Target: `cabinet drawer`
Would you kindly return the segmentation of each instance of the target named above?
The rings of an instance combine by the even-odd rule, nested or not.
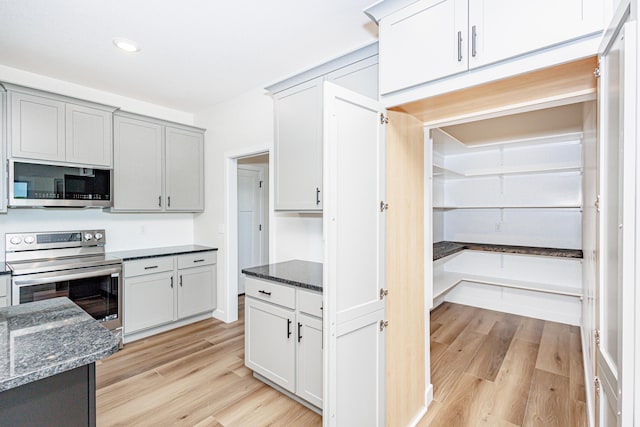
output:
[[[0,297],[0,308],[7,307],[9,306],[9,301],[7,297]]]
[[[124,277],[130,277],[161,272],[170,271],[174,269],[174,257],[170,256],[166,257],[161,257],[151,258],[133,261],[128,261],[124,263]]]
[[[209,252],[201,252],[192,254],[178,255],[178,268],[179,269],[215,264],[217,260],[217,254],[214,250]]]
[[[322,317],[323,298],[322,294],[316,293],[314,292],[298,290],[297,305],[298,311],[314,316],[318,317]]]
[[[295,308],[295,289],[283,285],[279,285],[274,283],[247,277],[245,283],[246,287],[245,289],[246,295],[286,307],[293,309]]]

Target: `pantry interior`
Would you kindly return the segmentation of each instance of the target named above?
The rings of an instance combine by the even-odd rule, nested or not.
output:
[[[579,326],[581,330],[586,379],[593,378],[595,370],[593,341],[590,337],[595,325],[598,135],[596,57],[584,59],[392,108],[387,138],[389,200],[396,199],[397,203],[390,203],[388,236],[402,223],[404,228],[424,222],[424,285],[426,330],[428,334],[429,311],[446,301]],[[413,218],[405,210],[402,219],[391,217],[393,208],[402,198],[393,191],[403,192],[404,201],[418,198],[423,205],[423,218]],[[403,322],[390,300],[389,318],[405,330],[414,329],[414,339],[420,339],[420,328],[411,328],[409,319]],[[409,160],[412,155],[394,156],[398,150],[407,150],[412,144],[423,148],[421,165]],[[409,249],[405,262],[386,266],[391,274],[418,260]],[[402,359],[394,355],[397,344],[390,331],[387,346],[388,362]],[[388,292],[402,292],[405,303],[419,295],[418,289],[406,290],[399,287]],[[408,186],[411,174],[407,168],[424,176],[423,186]],[[424,357],[426,385],[430,384],[428,338],[427,334]],[[610,203],[616,206],[617,200],[610,197]],[[422,273],[416,269],[414,279]]]

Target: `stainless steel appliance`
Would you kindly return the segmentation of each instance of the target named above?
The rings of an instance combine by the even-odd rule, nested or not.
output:
[[[63,296],[67,297],[108,328],[115,331],[122,328],[122,287],[121,283],[122,263],[120,259],[105,255],[105,230],[86,230],[82,231],[17,233],[5,233],[6,255],[7,265],[12,271],[12,305]]]
[[[89,167],[77,167],[43,164],[11,160],[9,164],[9,207],[107,207],[112,206],[111,188],[112,180],[112,170]]]

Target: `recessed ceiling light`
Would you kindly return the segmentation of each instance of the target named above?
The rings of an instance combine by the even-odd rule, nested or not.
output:
[[[138,45],[133,41],[127,39],[121,38],[114,38],[113,41],[114,45],[120,49],[125,51],[128,52],[132,53],[140,51],[140,49]]]

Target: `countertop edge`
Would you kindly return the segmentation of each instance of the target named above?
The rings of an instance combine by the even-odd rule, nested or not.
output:
[[[128,261],[162,257],[171,256],[175,256],[194,253],[200,253],[205,252],[218,251],[218,248],[210,247],[206,247],[190,249],[179,249],[182,247],[179,246],[175,247],[166,247],[135,250],[133,250],[142,252],[146,251],[150,252],[148,254],[136,255],[127,255],[127,251],[116,251],[107,254],[122,259],[123,262]],[[157,251],[163,249],[167,249],[167,253]]]
[[[299,288],[301,288],[317,292],[319,293],[323,293],[323,288],[315,285],[281,278],[273,276],[261,274],[253,272],[246,271],[243,268],[242,273],[249,276],[272,281]]]

